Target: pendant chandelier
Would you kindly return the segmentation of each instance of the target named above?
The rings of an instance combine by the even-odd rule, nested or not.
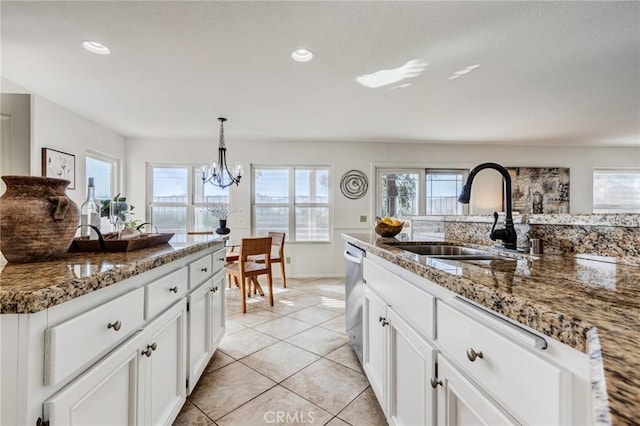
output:
[[[241,178],[242,168],[239,164],[235,166],[233,172],[228,167],[226,161],[226,150],[224,138],[224,131],[223,124],[227,119],[223,117],[219,117],[220,125],[220,135],[218,151],[218,161],[208,166],[203,166],[201,169],[201,173],[203,184],[208,182],[215,186],[222,188],[228,187],[234,184],[238,185]]]

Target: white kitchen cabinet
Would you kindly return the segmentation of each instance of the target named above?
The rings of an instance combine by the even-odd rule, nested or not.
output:
[[[138,332],[115,350],[44,403],[44,418],[48,420],[50,425],[84,426],[89,425],[131,425],[142,424],[143,413],[138,403],[139,394],[144,391],[138,387],[138,379],[140,367],[140,351],[145,341],[143,332]]]
[[[494,402],[482,393],[472,382],[467,379],[455,368],[442,357],[439,357],[438,364],[438,426],[486,425],[498,426],[503,425],[519,424],[507,414]]]
[[[372,291],[365,286],[363,293],[364,297],[363,304],[363,368],[368,378],[372,388],[385,413],[386,390],[387,338],[387,334],[382,322],[386,314],[386,305],[384,301]]]
[[[588,356],[479,305],[468,301],[448,290],[369,253],[364,261],[364,277],[365,281],[363,310],[364,338],[363,368],[390,424],[549,424],[560,425],[592,423],[589,407],[590,378]]]
[[[435,373],[434,369],[436,350],[419,335],[379,296],[365,285],[364,292],[363,319],[363,367],[379,402],[390,424],[397,425],[418,425],[433,424],[435,417],[435,392],[430,384],[430,379]]]
[[[45,402],[44,411],[51,425],[132,425],[136,424],[155,425],[171,424],[179,412],[186,399],[184,382],[185,330],[185,303],[182,301],[173,306],[120,346],[106,357]]]
[[[186,356],[186,307],[183,299],[147,326],[145,330],[146,343],[140,351],[141,378],[144,382],[142,396],[144,403],[144,425],[170,425],[178,414],[186,400],[185,374]]]
[[[208,362],[224,332],[224,273],[216,274],[223,267],[223,241],[216,244],[158,266],[36,313],[4,314],[0,315],[1,346],[0,378],[1,382],[0,424],[15,425],[39,424],[48,426],[69,425],[141,425],[172,424],[186,399],[189,362],[187,348],[199,339],[188,340],[187,300],[194,295],[190,272],[205,291],[206,317],[200,323],[208,328],[210,349],[204,365]],[[204,268],[208,276],[202,281]]]
[[[206,367],[224,334],[225,326],[224,291],[224,271],[221,271],[213,277],[207,280],[189,295],[188,302],[189,309],[188,316],[188,394],[190,394]]]

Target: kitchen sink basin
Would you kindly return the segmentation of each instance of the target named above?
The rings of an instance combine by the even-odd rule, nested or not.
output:
[[[493,260],[497,259],[504,260],[511,260],[510,258],[494,254],[487,251],[460,246],[453,245],[400,243],[398,244],[393,244],[393,246],[419,255],[441,259],[464,260]]]

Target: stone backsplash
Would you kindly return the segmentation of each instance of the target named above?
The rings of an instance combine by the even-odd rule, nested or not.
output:
[[[542,240],[545,254],[576,255],[580,254],[610,258],[618,262],[636,265],[640,264],[640,214],[556,214],[552,215],[519,215],[513,218],[518,238],[518,248],[529,248],[529,238],[538,238]],[[404,218],[410,222],[409,238],[415,241],[440,241],[445,240],[482,245],[493,245],[497,243],[488,238],[494,218],[488,216],[416,216]],[[505,220],[501,216],[498,220],[498,228]]]

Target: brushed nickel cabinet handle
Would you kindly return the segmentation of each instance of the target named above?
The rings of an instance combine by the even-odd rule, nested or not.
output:
[[[472,348],[468,348],[466,352],[467,356],[468,359],[472,362],[473,362],[478,358],[483,358],[483,354],[482,351],[476,351]]]
[[[178,288],[177,286],[173,286],[175,287],[169,288],[170,293],[171,292],[177,293],[178,292]]]
[[[108,329],[112,329],[111,328],[115,331],[119,331],[121,327],[121,321],[118,320],[112,323],[108,323]]]
[[[432,377],[431,379],[430,377],[430,383],[432,387],[432,388],[436,389],[438,385],[442,386],[442,381]]]

